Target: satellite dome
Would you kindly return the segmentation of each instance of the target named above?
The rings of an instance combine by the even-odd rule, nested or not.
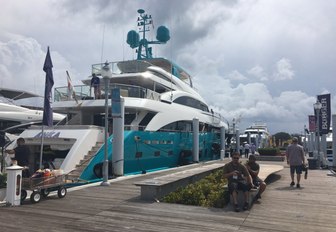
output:
[[[165,43],[166,42],[170,39],[169,30],[169,29],[164,26],[160,26],[157,30],[157,34],[156,39],[161,42]]]
[[[127,37],[127,43],[129,44],[131,48],[135,48],[139,46],[139,39],[140,39],[139,35],[136,31],[132,30],[128,32]]]

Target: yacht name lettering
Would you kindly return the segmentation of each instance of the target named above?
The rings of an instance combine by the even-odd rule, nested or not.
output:
[[[43,135],[44,138],[59,138],[60,134],[60,132],[53,131],[51,132],[44,132]],[[41,138],[42,136],[42,132],[39,133],[35,136],[33,137],[37,138]]]

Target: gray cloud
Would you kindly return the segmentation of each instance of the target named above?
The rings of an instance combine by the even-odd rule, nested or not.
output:
[[[44,75],[42,68],[47,46],[51,46],[51,53],[54,65],[55,86],[66,85],[65,70],[69,71],[75,84],[90,75],[91,64],[107,60],[122,60],[135,58],[134,52],[125,42],[128,30],[136,30],[137,9],[142,8],[153,17],[155,26],[164,25],[170,29],[171,39],[165,46],[153,46],[155,56],[168,57],[183,67],[194,76],[194,84],[212,108],[222,113],[230,121],[241,114],[241,128],[249,126],[252,122],[261,120],[267,122],[272,132],[282,131],[299,132],[307,122],[307,115],[312,113],[312,108],[316,95],[328,92],[332,94],[332,108],[334,113],[336,108],[335,101],[334,79],[336,54],[336,14],[336,1],[327,1],[319,2],[298,0],[270,1],[217,1],[185,0],[181,1],[149,0],[140,1],[132,0],[95,1],[83,0],[44,0],[21,1],[14,0],[1,3],[0,40],[0,64],[1,86],[25,89],[37,93],[43,93]],[[155,40],[155,31],[150,38]]]

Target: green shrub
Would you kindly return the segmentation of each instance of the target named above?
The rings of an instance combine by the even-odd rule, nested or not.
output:
[[[0,188],[6,188],[7,186],[7,174],[5,173],[0,173]]]
[[[169,194],[165,196],[162,200],[163,202],[172,203],[201,206],[206,207],[213,207],[222,208],[228,203],[229,195],[226,188],[227,180],[223,176],[223,170],[218,170],[199,181],[193,184],[191,184],[183,188],[183,187],[178,188],[176,191]]]
[[[277,156],[275,155],[279,154],[280,150],[277,148],[258,148],[258,153],[262,156]]]

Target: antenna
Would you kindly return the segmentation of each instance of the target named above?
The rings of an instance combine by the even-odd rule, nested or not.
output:
[[[170,75],[171,73],[170,77],[171,76],[170,80],[171,84],[171,94],[170,98],[172,99],[170,99],[172,102],[173,96],[172,88],[173,82],[172,84],[173,80],[172,82],[173,74],[173,64],[172,60],[173,62],[172,45],[173,45],[171,40],[170,47],[170,52],[171,66]],[[169,21],[170,26],[172,29],[172,25],[171,18],[170,16]]]
[[[123,62],[125,59],[125,48],[124,43],[122,42],[122,46],[123,56]],[[125,29],[123,26],[122,38],[123,36],[122,40],[123,42],[124,41],[124,34],[125,30],[123,29]]]
[[[105,30],[105,23],[103,26],[103,32],[102,43],[101,58],[101,63],[103,63],[103,58],[104,44]]]
[[[160,26],[157,30],[157,35],[156,37],[157,41],[151,40],[153,41],[148,41],[146,38],[146,32],[150,31],[150,29],[149,25],[153,25],[152,15],[145,14],[145,11],[142,9],[140,9],[137,11],[140,15],[137,20],[137,24],[139,33],[133,30],[129,31],[127,35],[127,42],[130,46],[132,49],[136,48],[137,58],[138,60],[143,59],[149,59],[153,58],[152,55],[152,48],[147,45],[154,44],[161,44],[165,43],[170,39],[169,30],[164,26]],[[140,33],[141,35],[142,38],[140,38]]]

